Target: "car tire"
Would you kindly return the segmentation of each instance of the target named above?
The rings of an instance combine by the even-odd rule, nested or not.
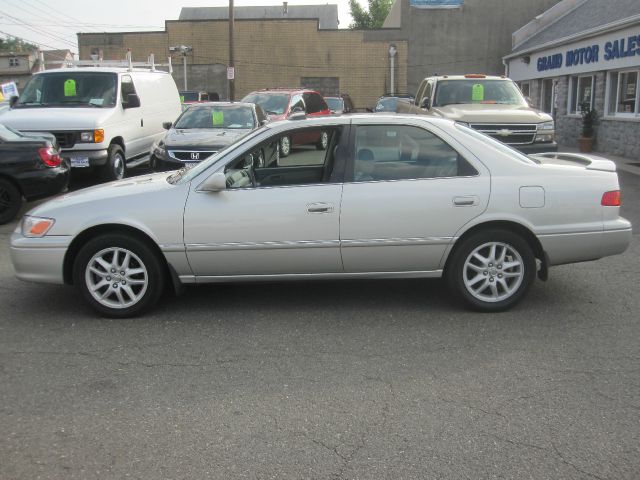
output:
[[[326,150],[326,149],[328,145],[329,138],[327,132],[323,131],[317,144],[316,143],[316,148],[319,150]]]
[[[106,164],[102,168],[102,175],[104,180],[107,181],[121,180],[126,175],[126,159],[122,147],[116,144],[110,144],[108,151],[108,156]]]
[[[478,232],[465,239],[455,250],[445,273],[448,286],[472,309],[485,312],[495,312],[507,310],[517,304],[524,296],[534,281],[536,272],[536,261],[531,247],[525,239],[518,235],[509,231],[497,229],[491,229]]]
[[[291,151],[291,137],[285,136],[280,139],[279,146],[279,151],[280,157],[285,157],[289,155]]]
[[[4,178],[0,178],[0,224],[4,224],[9,222],[15,218],[21,208],[22,202],[22,195],[18,188],[9,180]]]
[[[146,242],[128,234],[114,233],[100,235],[88,241],[78,252],[73,265],[73,276],[74,284],[91,307],[104,316],[114,318],[126,318],[136,316],[151,308],[157,303],[164,288],[166,278],[164,266],[158,255]]]

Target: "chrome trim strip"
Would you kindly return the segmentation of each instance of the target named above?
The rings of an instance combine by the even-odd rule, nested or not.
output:
[[[185,246],[182,242],[177,244],[160,244],[159,247],[160,248],[162,252],[184,252],[185,250]]]
[[[448,245],[456,237],[415,237],[413,238],[401,238],[379,239],[346,239],[342,240],[342,247],[366,247],[389,246],[406,246],[429,245]]]
[[[216,243],[207,243],[187,244],[186,247],[190,252],[201,251],[222,251],[245,250],[287,249],[304,248],[336,248],[340,246],[340,240],[302,240],[300,241],[277,241],[255,242],[238,242]]]
[[[351,279],[383,279],[406,278],[441,278],[443,271],[442,269],[430,271],[413,271],[391,272],[367,272],[347,273],[343,272],[329,273],[282,274],[246,275],[199,276],[197,277],[186,275],[178,277],[184,283],[228,283],[254,281],[285,281],[308,280],[328,280]]]

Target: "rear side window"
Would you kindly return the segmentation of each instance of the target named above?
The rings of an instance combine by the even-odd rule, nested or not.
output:
[[[364,125],[357,128],[356,132],[353,177],[354,181],[377,181],[436,178],[477,175],[478,173],[458,152],[440,138],[428,131],[417,127],[401,125]]]

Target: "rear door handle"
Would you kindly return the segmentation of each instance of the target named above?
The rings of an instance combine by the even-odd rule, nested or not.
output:
[[[313,203],[307,204],[307,209],[308,213],[332,213],[334,209],[333,204],[320,202]]]
[[[453,198],[453,202],[454,206],[464,207],[467,206],[475,206],[479,204],[479,200],[477,196],[457,196]]]

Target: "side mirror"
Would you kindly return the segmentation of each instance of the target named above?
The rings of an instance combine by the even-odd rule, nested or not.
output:
[[[172,127],[173,123],[168,121],[167,122],[163,122],[162,125],[164,129],[168,130]]]
[[[261,126],[266,124],[269,123],[270,120],[268,119],[263,119],[260,123]]]
[[[525,100],[529,107],[534,108],[535,108],[532,101],[530,97],[526,96],[525,99]]]
[[[226,175],[222,172],[217,172],[210,176],[198,187],[198,191],[215,192],[226,190]]]
[[[293,108],[290,113],[293,114],[300,113],[304,113],[304,109],[298,106],[297,106]]]
[[[17,103],[19,97],[17,96],[11,96],[9,102],[10,109],[11,108],[13,108]]]
[[[430,109],[430,98],[425,96],[421,102],[420,107],[427,110]]]
[[[137,94],[129,94],[128,93],[126,102],[123,102],[123,108],[127,109],[130,108],[136,108],[140,107],[140,100]]]
[[[366,107],[368,108],[365,108],[366,112],[373,113],[374,111],[374,109],[370,108]]]

